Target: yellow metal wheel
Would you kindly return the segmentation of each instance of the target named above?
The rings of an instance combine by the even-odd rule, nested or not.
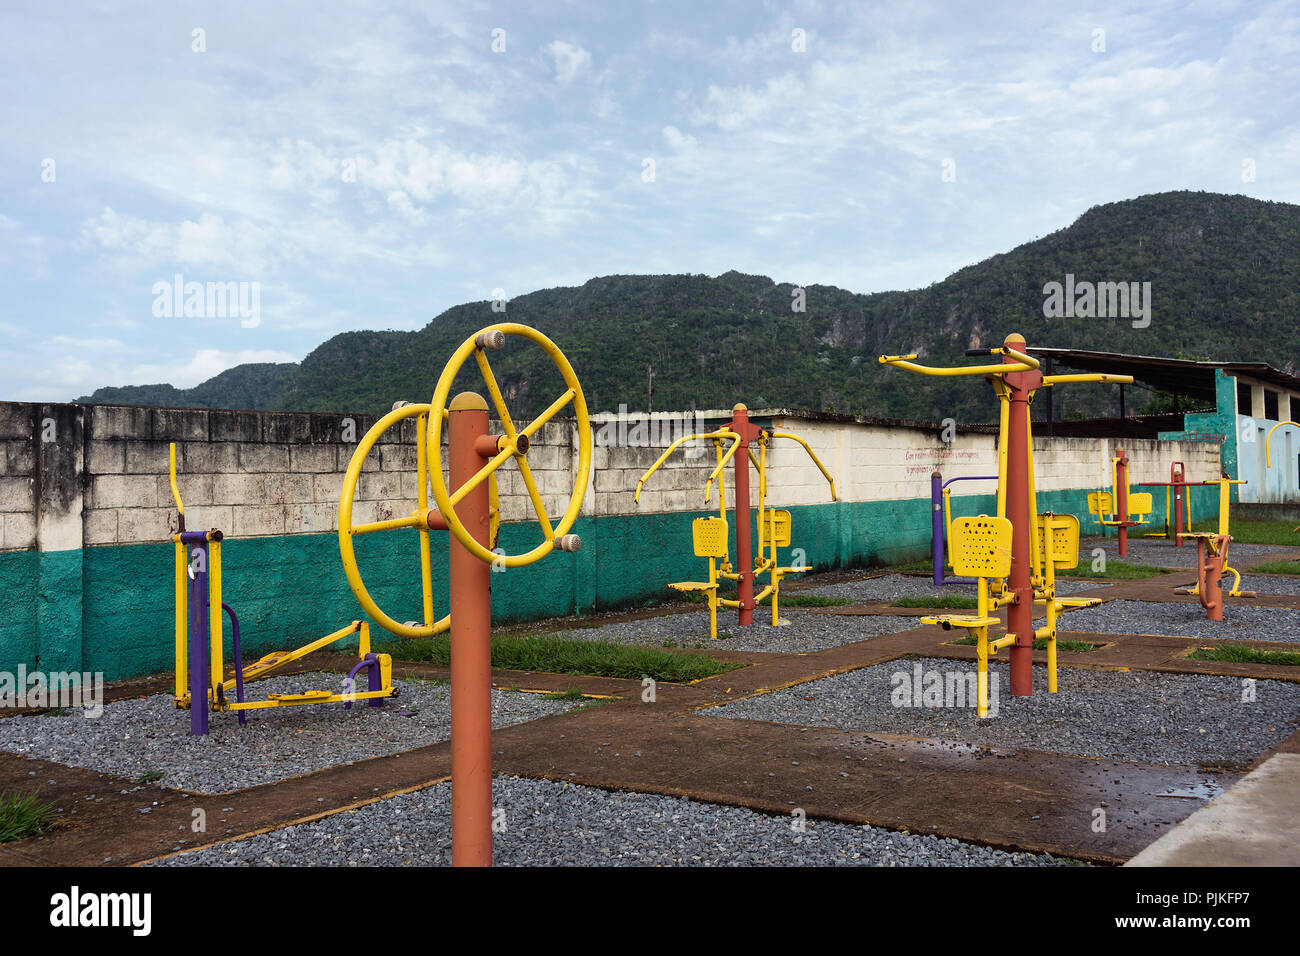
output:
[[[577,550],[578,540],[569,533],[578,516],[590,477],[592,441],[585,398],[573,368],[558,347],[541,332],[518,323],[500,323],[485,327],[458,347],[439,379],[429,408],[427,445],[431,456],[429,476],[435,501],[450,531],[463,546],[481,560],[494,566],[517,567],[533,563],[556,549]],[[475,476],[451,493],[443,480],[441,437],[451,387],[459,370],[472,355],[477,363],[504,433],[498,439],[498,452]],[[512,555],[494,553],[476,541],[456,515],[455,504],[509,459],[515,460],[542,530],[543,541],[530,551]],[[524,428],[518,431],[486,357],[486,351],[502,348],[508,336],[520,336],[542,347],[560,373],[567,389],[545,410]],[[530,438],[572,401],[579,440],[578,470],[566,511],[553,527],[526,459]]]
[[[410,638],[427,637],[447,631],[450,626],[450,615],[434,620],[428,516],[429,463],[426,422],[430,411],[429,404],[406,404],[386,414],[368,431],[356,448],[344,478],[340,500],[338,523],[339,547],[344,570],[354,595],[368,615],[378,624],[391,632]],[[398,622],[379,608],[366,589],[355,555],[353,536],[399,528],[413,528],[418,531],[421,560],[421,577],[424,623],[420,624]],[[352,518],[357,488],[365,460],[383,433],[396,424],[413,417],[417,419],[417,508],[405,517],[354,525]],[[493,476],[489,485],[491,516],[490,531],[494,547],[499,526],[500,512],[496,482]]]

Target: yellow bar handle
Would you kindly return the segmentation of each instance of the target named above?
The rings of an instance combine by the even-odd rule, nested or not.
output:
[[[651,476],[668,458],[676,449],[686,442],[693,440],[717,439],[721,437],[734,435],[729,430],[723,429],[718,431],[709,433],[685,435],[673,441],[659,458],[641,478],[638,482],[635,490],[634,501],[639,502],[639,498],[643,485]]]
[[[1105,373],[1097,373],[1093,374],[1071,374],[1044,376],[1043,385],[1049,387],[1057,384],[1074,383],[1087,383],[1094,382],[1118,384],[1128,384],[1134,381],[1133,376]]]
[[[179,514],[183,519],[184,513],[184,509],[177,483],[176,448],[175,443],[170,443],[169,448],[169,466],[170,486],[177,508]]]
[[[792,433],[786,432],[772,431],[772,438],[785,438],[793,440],[800,444],[810,456],[830,485],[832,501],[838,500],[835,490],[834,480],[819,458],[804,439]]]
[[[1011,363],[958,367],[937,367],[925,366],[912,361],[918,355],[894,356],[881,355],[878,359],[879,363],[897,366],[922,374],[935,376],[991,375],[1000,376],[1015,372],[1035,370],[1039,368],[1039,361],[1024,353],[1008,347],[990,348],[989,354],[1009,356],[1017,361]]]

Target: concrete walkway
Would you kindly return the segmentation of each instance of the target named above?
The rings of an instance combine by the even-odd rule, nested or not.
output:
[[[1128,862],[1127,866],[1300,866],[1300,753],[1277,753],[1216,798],[1181,822]]]

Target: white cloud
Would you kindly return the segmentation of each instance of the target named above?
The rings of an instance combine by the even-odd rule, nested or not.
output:
[[[582,47],[556,39],[546,48],[554,60],[556,81],[562,86],[569,86],[579,74],[591,67],[592,59],[590,54]]]

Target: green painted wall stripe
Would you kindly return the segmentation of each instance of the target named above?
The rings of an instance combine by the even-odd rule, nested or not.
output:
[[[109,681],[173,668],[172,546],[169,542],[45,553],[28,551],[0,553],[0,670],[13,671],[20,663],[44,669],[102,671]],[[667,582],[703,579],[707,563],[691,554],[691,521],[710,512],[580,518],[573,530],[584,538],[582,551],[492,574],[494,621],[517,621],[640,605],[667,596]],[[299,646],[362,616],[342,571],[335,534],[226,539],[222,546],[225,599],[239,614],[247,661],[273,650]],[[792,507],[793,541],[807,563],[822,569],[899,563],[929,558],[930,520],[929,497],[867,502],[841,502]],[[357,558],[373,598],[398,621],[422,617],[415,537],[393,533],[356,538]],[[1101,533],[1085,507],[1087,490],[1039,493],[1039,509],[1079,515],[1084,535]],[[446,538],[435,535],[433,553],[435,609],[440,617],[447,609]],[[1191,495],[1194,527],[1205,528],[1218,516],[1215,489],[1193,488]],[[503,526],[500,545],[508,552],[522,551],[535,545],[537,531],[530,522]],[[992,513],[996,497],[988,494],[953,498],[953,515]],[[1156,527],[1163,522],[1163,501],[1157,496]]]

